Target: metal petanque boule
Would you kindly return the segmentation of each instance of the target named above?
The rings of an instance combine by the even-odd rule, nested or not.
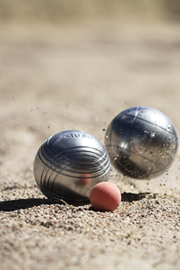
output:
[[[39,149],[36,155],[34,163],[34,174],[38,187],[42,190],[43,194],[54,201],[59,202],[63,200],[68,203],[71,203],[77,205],[89,202],[90,193],[93,186],[100,182],[108,181],[110,170],[110,161],[107,153],[103,145],[94,137],[88,133],[76,130],[66,130],[53,135],[44,142]]]
[[[107,129],[105,136],[105,146],[110,158],[112,165],[121,173],[126,176],[137,179],[150,179],[158,176],[165,172],[172,164],[176,156],[178,147],[178,137],[174,126],[168,117],[161,112],[153,108],[145,107],[132,107],[120,113],[112,120]]]

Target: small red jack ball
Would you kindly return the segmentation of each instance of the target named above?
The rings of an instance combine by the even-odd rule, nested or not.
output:
[[[100,182],[92,188],[90,195],[90,201],[94,209],[100,211],[114,211],[119,205],[121,201],[121,195],[120,191],[116,185],[112,183],[108,182]]]

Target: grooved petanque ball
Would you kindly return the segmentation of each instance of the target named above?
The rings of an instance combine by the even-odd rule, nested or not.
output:
[[[76,130],[67,130],[53,135],[44,142],[39,149],[36,155],[34,163],[34,174],[36,182],[43,193],[49,198],[57,202],[61,202],[63,200],[69,203],[80,205],[89,202],[90,193],[93,186],[100,182],[108,181],[110,170],[110,162],[109,157],[103,145],[94,137],[88,133]]]
[[[132,107],[120,113],[112,120],[107,129],[105,136],[105,146],[110,158],[112,165],[121,173],[126,176],[137,179],[149,179],[157,177],[167,170],[172,164],[176,156],[178,147],[178,138],[177,133],[173,124],[169,118],[161,112],[153,108],[147,107]]]

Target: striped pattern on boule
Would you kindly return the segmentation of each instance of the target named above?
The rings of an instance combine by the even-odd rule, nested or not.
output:
[[[77,204],[89,201],[90,191],[94,185],[102,181],[108,181],[110,170],[110,161],[107,153],[104,147],[96,138],[89,134],[81,131],[68,130],[53,135],[42,144],[37,153],[34,164],[34,173],[36,182],[42,191],[47,197],[57,201],[63,200]]]

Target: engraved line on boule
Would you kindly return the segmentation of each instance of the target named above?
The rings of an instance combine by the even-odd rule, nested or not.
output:
[[[47,180],[46,180],[48,172],[49,172],[49,168],[44,167],[44,168],[41,175],[40,180],[40,185],[46,187],[44,186],[48,186],[49,182],[51,179],[52,174],[55,173],[56,173],[56,176],[55,176],[53,181],[55,181],[56,177],[57,179],[58,173],[56,171],[52,170],[52,173],[51,171],[47,182]],[[43,180],[43,176],[45,174],[44,178]],[[47,183],[48,181],[48,185]]]
[[[59,160],[56,161],[56,165],[59,164],[57,165],[59,166],[55,166],[55,164],[52,164],[52,161],[55,159],[53,159],[47,163],[43,162],[43,159],[42,161],[41,157],[39,153],[39,157],[44,164],[50,168],[56,167],[57,169],[61,169],[61,168],[65,169],[66,166],[62,166],[65,164],[65,165],[69,165],[73,166],[71,165],[78,163],[75,161],[71,161],[71,163],[67,164],[64,162],[63,164],[59,162],[61,161]],[[92,166],[92,163],[88,163],[85,165],[88,165],[89,166],[85,166],[83,165],[85,164],[80,163],[85,168],[89,169],[94,167],[96,168],[99,164],[101,161],[101,164],[109,163],[109,159],[107,157],[102,163],[100,158],[95,164],[93,161],[94,166]],[[101,170],[94,170],[91,172],[95,172],[94,173],[99,171]],[[72,172],[72,170],[68,170],[66,171]],[[82,173],[78,171],[77,173]],[[73,172],[75,172],[74,170]]]
[[[134,155],[136,155],[140,157],[144,158],[153,163],[154,163],[152,160],[145,156],[141,155],[137,154],[139,153],[134,153],[127,149],[123,149],[123,148],[117,145],[111,146],[113,145],[107,145],[107,146],[116,148],[120,148],[120,149],[133,154]]]
[[[165,131],[167,131],[167,128],[164,128],[160,126],[157,124],[151,122],[143,118],[137,116],[136,118],[139,120],[143,121],[144,122],[148,122],[146,123],[154,125],[159,128],[160,128]],[[117,116],[118,119],[125,115],[130,117],[133,118],[136,116],[129,114],[129,112],[125,113],[123,112],[119,114],[114,118],[116,118]],[[146,110],[146,107],[136,107],[132,107],[130,111],[129,109],[130,112],[135,110],[137,108],[136,113],[138,109],[138,113],[139,111],[139,109],[143,109]],[[173,125],[173,124],[171,120],[167,117],[168,120],[171,125],[172,127]],[[171,130],[168,130],[170,134],[174,135],[175,138],[174,132],[171,132]],[[153,112],[154,112],[153,108],[150,108],[149,106],[149,110]],[[157,112],[157,113],[161,113],[162,116],[164,116],[164,114],[162,112],[158,111]],[[175,133],[176,135],[176,130]]]
[[[136,153],[132,153],[131,151],[127,149],[123,149],[125,151],[123,152],[128,152],[133,154],[131,155],[135,155],[138,156],[143,159],[145,159],[153,164],[155,163],[147,157],[142,155],[140,155]],[[122,165],[120,166],[125,169],[126,171],[127,169],[128,168],[121,163],[118,163]],[[122,149],[123,148],[116,146],[114,146],[114,147]],[[125,155],[126,153],[123,154]]]
[[[133,117],[133,122],[130,127],[127,135],[126,138],[129,136],[130,132],[132,129],[135,122],[136,118],[138,114],[138,111],[139,107],[137,107],[136,110],[135,115]],[[122,149],[122,150],[119,154],[120,156],[123,151],[125,147],[126,144],[127,146],[127,142],[125,141],[123,146]],[[121,114],[123,115],[118,115],[117,118],[119,116],[119,118],[123,118],[121,117],[127,114]],[[111,130],[110,136],[110,140],[111,142],[111,137],[113,130]],[[114,154],[111,148],[111,152],[113,155],[114,157]]]
[[[136,118],[137,120],[141,120],[142,122],[146,122],[147,123],[155,126],[162,129],[162,130],[167,131],[167,129],[162,127],[157,124],[154,123],[142,118],[137,116]],[[128,117],[134,118],[134,116],[127,113],[128,114],[122,114],[122,116],[125,115],[130,116]],[[175,137],[174,134],[174,132],[171,132],[169,129],[168,132]],[[168,119],[172,126],[172,122],[168,117]]]
[[[98,154],[96,155],[99,157],[101,158],[99,160],[103,159],[105,155],[107,155],[105,151],[103,152],[96,148],[84,146],[77,146],[79,147],[75,147],[69,148],[60,152],[54,156],[49,156],[51,157],[49,161],[54,160],[57,156],[59,160],[64,158],[65,159],[67,155],[69,155],[73,154],[72,153],[72,152],[69,152],[73,150],[73,152],[74,153],[81,152],[83,151],[81,150],[75,152],[76,149],[83,148],[81,149],[85,148],[84,152],[91,153],[94,155],[94,154]],[[86,148],[89,149],[96,150],[97,152],[98,153],[94,153],[93,151],[86,150]],[[45,153],[42,149],[42,155],[43,155],[45,159],[47,159],[46,155],[43,153]],[[45,147],[42,147],[40,148],[46,150]],[[71,161],[71,159],[67,159],[69,158],[66,159]],[[47,150],[46,152],[48,153]],[[65,153],[68,152],[67,154]],[[66,155],[62,155],[65,154],[66,154]]]
[[[40,153],[38,152],[39,157],[44,164],[50,168],[54,170],[53,166],[61,170],[61,169],[65,169],[65,167],[68,165],[64,166],[63,166],[65,162],[64,163],[60,163],[61,159],[63,159],[63,157],[58,157],[60,155],[58,154],[50,160],[48,162],[48,159],[46,164],[43,159],[41,157]],[[108,159],[106,151],[101,158],[99,158],[95,163],[94,161],[90,163],[84,163],[86,164],[81,163],[79,164],[83,165],[81,164],[86,165],[84,164],[88,165],[88,169],[91,165],[92,169],[93,167],[97,167],[97,163],[98,165],[100,161],[102,164],[106,164],[105,163],[110,161],[108,161],[109,157]],[[68,164],[69,165],[72,165],[79,162],[75,161],[70,160],[72,159],[67,159],[64,161],[72,161],[70,162],[72,163]],[[59,158],[58,159],[55,164],[52,164],[57,157]],[[44,157],[45,158],[46,158],[44,154],[42,149],[41,148],[41,152]],[[102,170],[95,170],[92,172],[96,173],[97,172]],[[106,156],[106,158],[102,163],[101,160],[105,158]],[[66,171],[73,172],[75,171],[68,170]],[[86,152],[91,153],[91,151],[88,151]],[[77,173],[82,173],[78,171]],[[58,164],[58,166],[54,166],[56,165]]]
[[[153,168],[155,167],[156,163],[157,160],[160,154],[160,152],[162,149],[159,150],[159,153],[157,158],[156,161],[154,161],[145,156],[137,154],[138,153],[133,153],[129,150],[127,149],[123,149],[126,153],[127,152],[134,154],[132,155],[136,155],[140,157],[145,159],[153,164]],[[168,165],[172,162],[171,161],[167,163],[165,167],[165,168],[169,166]],[[120,163],[122,167],[122,168],[127,169],[122,163]],[[121,147],[116,145],[113,146],[114,147],[122,149]],[[174,155],[170,155],[169,153],[169,156],[172,156],[173,159],[175,157],[175,153]],[[156,173],[162,170],[160,168],[160,170],[153,173],[152,174]],[[112,145],[106,145],[111,147]],[[176,153],[176,149],[174,152]]]
[[[38,155],[41,161],[45,166],[42,172],[40,179],[40,184],[43,186],[45,186],[47,174],[48,174],[50,168],[52,171],[52,173],[50,175],[54,172],[55,173],[56,173],[55,179],[53,180],[54,182],[58,175],[58,171],[57,173],[54,169],[53,171],[53,166],[51,163],[50,166],[46,166],[48,165],[41,159],[40,152],[43,154],[42,151],[42,147],[41,147],[38,152]],[[41,179],[43,179],[43,175],[45,173],[44,181]],[[49,179],[50,181],[50,178]]]
[[[52,173],[51,171],[47,181],[46,182],[46,189],[51,189],[53,192],[54,187],[53,189],[53,185],[55,181],[58,176],[58,173],[54,171],[52,171]],[[55,173],[55,175],[52,184],[51,181],[49,181],[53,178],[51,178],[54,173]],[[47,175],[49,170],[48,170],[46,175]],[[51,184],[49,184],[50,182]]]
[[[108,163],[104,166],[104,170],[100,165],[100,169],[92,172],[90,172],[90,178],[95,178],[99,177],[98,178],[102,176],[108,172],[110,167],[110,163]],[[59,171],[51,167],[47,167],[57,173],[62,175],[65,176],[72,178],[77,178],[78,180],[79,176],[79,175],[77,176],[68,174],[63,172],[64,168],[60,168],[62,169],[60,170]],[[67,172],[72,172],[77,174],[81,174],[87,172],[85,171],[79,171],[77,172],[69,170],[66,169]],[[92,174],[96,174],[94,173],[100,173],[102,174],[94,175]],[[104,171],[103,172],[103,173],[100,172]]]
[[[77,163],[75,161],[70,163],[71,164],[58,164],[61,166],[53,166],[55,165],[50,163],[55,159],[52,159],[46,163],[42,160],[41,156],[39,151],[38,150],[38,155],[41,161],[47,168],[45,168],[43,172],[43,174],[45,170],[47,176],[48,169],[50,169],[59,174],[70,177],[79,178],[79,176],[77,176],[66,174],[63,171],[71,172],[75,174],[81,174],[84,172],[82,171],[73,171],[69,169],[67,169],[69,166],[75,164],[73,163]],[[103,176],[106,172],[107,173],[110,167],[110,163],[109,158],[106,158],[104,161],[99,164],[100,158],[95,164],[97,168],[97,163],[99,168],[100,165],[100,169],[94,170],[89,173],[91,173],[90,175],[91,177],[89,178],[94,178]],[[103,164],[107,163],[104,167],[104,169],[102,169],[101,165],[105,165]],[[99,173],[98,175],[94,175],[92,174],[97,174],[95,173]],[[46,180],[46,176],[45,176],[45,180],[44,181]],[[89,166],[92,164],[88,164]],[[104,171],[103,172],[103,173],[100,172]],[[43,155],[42,151],[41,152]],[[42,179],[41,182],[42,184]],[[40,150],[42,150],[41,148]],[[94,162],[93,163],[94,165]],[[89,170],[89,167],[88,168]],[[47,172],[46,170],[47,169]]]
[[[79,152],[90,153],[93,155],[95,155],[95,154],[99,157],[101,158],[99,160],[103,159],[105,155],[105,153],[96,148],[84,146],[79,146],[75,147],[69,148],[60,152],[53,157],[52,156],[53,160],[55,157],[59,157],[59,159],[61,158],[65,158],[69,155],[75,154]],[[73,160],[68,158],[67,158],[67,160]],[[92,150],[96,150],[97,152],[92,151]],[[89,149],[92,149],[90,152]],[[72,151],[73,149],[73,153]],[[83,149],[80,149],[81,148]]]
[[[153,163],[154,163],[152,160],[147,157],[143,155],[139,155],[138,153],[135,153],[130,150],[127,149],[123,149],[123,148],[117,145],[109,145],[107,144],[108,147],[119,148],[122,150],[122,149],[127,152],[132,153],[134,155],[136,155],[145,159]]]
[[[156,163],[162,151],[164,144],[165,144],[168,133],[170,133],[168,129],[166,132],[166,134],[162,143],[161,148],[159,152],[159,154],[158,154],[153,167],[152,167],[150,172],[149,173],[147,177],[151,176],[150,175],[150,174],[154,174],[162,170],[156,171],[153,173],[152,172],[154,168],[156,165]],[[164,171],[172,161],[171,159],[170,162],[164,166]],[[176,154],[174,154],[173,159],[175,155]]]

